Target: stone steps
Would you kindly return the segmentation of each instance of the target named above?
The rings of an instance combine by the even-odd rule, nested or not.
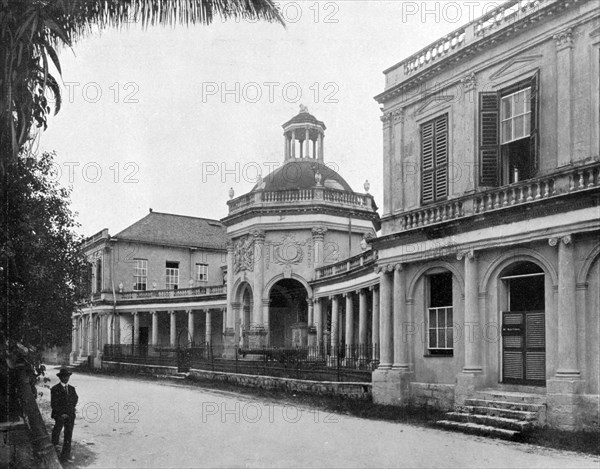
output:
[[[494,437],[511,440],[517,440],[520,436],[520,431],[511,430],[500,428],[493,426],[484,425],[465,422],[459,422],[451,420],[441,420],[436,423],[442,427],[448,429],[457,430],[464,433],[490,437]]]
[[[446,419],[437,422],[441,427],[461,431],[467,433],[513,440],[518,439],[522,431],[532,427],[544,424],[546,412],[545,395],[536,393],[527,393],[497,390],[483,390],[475,393],[474,397],[465,400],[464,405],[456,406],[455,410],[446,414]]]

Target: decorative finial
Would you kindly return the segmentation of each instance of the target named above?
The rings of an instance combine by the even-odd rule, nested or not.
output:
[[[122,282],[118,285],[119,291],[121,294],[123,291],[124,286]]]
[[[230,187],[229,192],[229,198],[232,199],[234,197],[235,193],[233,187]]]
[[[315,174],[314,178],[317,186],[321,186],[322,175],[321,174],[318,170]]]
[[[153,211],[153,209],[151,208],[149,208],[149,213],[152,213]]]
[[[365,191],[368,195],[369,192],[370,186],[370,184],[368,180],[365,180],[364,187]]]
[[[308,112],[308,107],[302,104],[299,105],[300,110],[299,113],[308,113],[309,111]]]

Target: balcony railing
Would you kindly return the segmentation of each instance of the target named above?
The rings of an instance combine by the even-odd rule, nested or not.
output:
[[[386,89],[407,79],[417,72],[439,62],[443,59],[456,53],[490,35],[510,26],[516,22],[533,16],[541,10],[554,4],[559,7],[561,0],[509,0],[464,26],[456,30],[412,55],[386,71],[387,77]]]
[[[400,215],[400,225],[395,231],[404,231],[434,225],[477,214],[483,214],[520,205],[525,205],[578,192],[597,188],[600,184],[600,163],[596,162],[587,165],[512,184],[447,201],[430,205],[406,212]]]
[[[194,288],[174,289],[148,290],[138,291],[130,291],[116,292],[116,301],[126,300],[169,298],[181,298],[202,296],[221,295],[226,294],[226,285],[219,285],[217,286],[193,287]],[[113,297],[112,292],[103,292],[101,293],[96,293],[92,295],[92,301],[104,300],[105,301],[112,301]]]
[[[315,269],[315,279],[321,279],[334,276],[343,273],[347,273],[358,270],[365,266],[374,263],[377,258],[377,251],[369,250],[336,263],[321,267]]]
[[[373,198],[370,194],[364,194],[320,187],[305,189],[294,189],[275,191],[263,191],[259,190],[245,194],[235,199],[228,201],[230,215],[249,208],[250,207],[260,207],[285,206],[285,205],[294,206],[318,203],[339,207],[344,207],[362,210],[374,210],[375,206]]]

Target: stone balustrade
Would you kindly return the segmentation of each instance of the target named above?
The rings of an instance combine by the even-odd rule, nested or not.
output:
[[[315,269],[315,279],[321,279],[337,275],[343,273],[347,273],[358,270],[367,265],[373,264],[377,258],[377,252],[370,250],[364,252],[339,262]]]
[[[307,189],[294,189],[275,191],[266,191],[258,190],[228,201],[230,215],[237,213],[250,207],[269,207],[275,205],[279,206],[317,203],[332,206],[366,210],[374,210],[375,206],[373,198],[370,194],[363,194],[334,189],[330,189],[322,187],[315,187]]]
[[[460,59],[462,52],[471,47],[481,47],[477,43],[497,32],[505,30],[509,33],[509,28],[515,27],[515,23],[523,21],[523,25],[536,21],[538,16],[551,13],[552,8],[561,8],[560,0],[509,0],[491,9],[484,9],[486,13],[462,27],[441,38],[385,71],[386,75],[386,89],[389,89],[422,71],[431,67],[435,70],[440,68],[439,64],[442,60],[451,56],[457,56],[456,60]],[[542,14],[541,10],[545,10]]]
[[[179,298],[216,295],[224,295],[226,292],[226,285],[219,285],[217,286],[207,286],[178,289],[145,290],[143,291],[130,291],[116,292],[116,296],[117,302],[123,300],[135,300],[166,298]],[[112,301],[113,297],[112,292],[103,292],[92,295],[92,301]]]
[[[401,214],[399,232],[438,224],[478,214],[482,214],[519,205],[532,204],[540,201],[563,196],[575,192],[597,188],[600,184],[600,163],[594,163],[556,172],[548,175],[511,184],[480,192],[467,196],[421,207]]]

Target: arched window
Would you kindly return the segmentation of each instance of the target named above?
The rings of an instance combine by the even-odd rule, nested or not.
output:
[[[426,316],[428,335],[428,352],[432,355],[453,355],[453,308],[452,275],[449,271],[426,276],[427,288],[426,298],[427,312]]]

